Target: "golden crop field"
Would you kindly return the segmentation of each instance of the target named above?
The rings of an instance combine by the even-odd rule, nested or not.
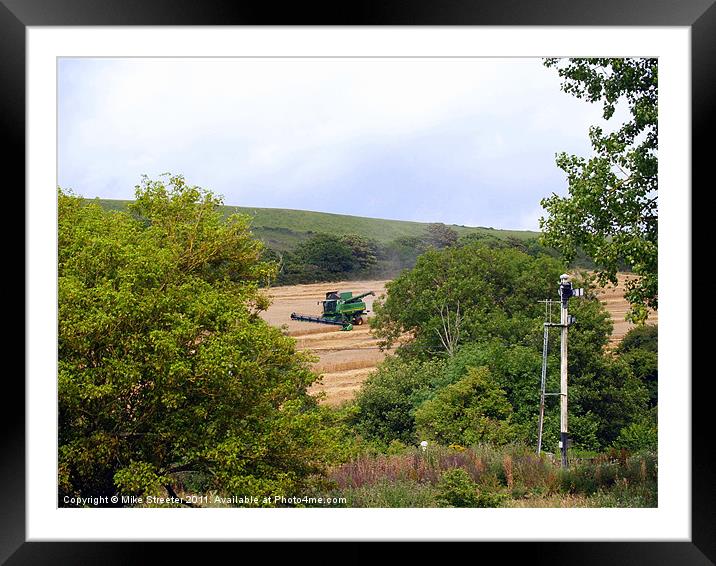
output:
[[[361,280],[286,286],[272,288],[269,293],[273,304],[261,315],[267,322],[278,327],[283,326],[289,335],[295,338],[299,349],[311,351],[320,358],[313,368],[322,375],[322,380],[311,388],[313,393],[325,392],[325,402],[335,405],[352,398],[368,375],[389,352],[381,352],[378,347],[378,340],[371,335],[368,325],[357,326],[351,331],[342,331],[339,327],[291,320],[289,315],[293,312],[317,316],[321,314],[320,302],[328,291],[352,291],[356,294],[372,290],[376,293],[375,297],[369,296],[364,299],[370,312],[374,300],[384,293],[387,280]],[[610,342],[615,346],[633,325],[623,320],[628,306],[623,296],[625,282],[630,276],[626,274],[619,274],[619,286],[602,289],[597,293],[614,320],[614,330]],[[649,323],[656,324],[659,316],[655,313],[649,316]]]

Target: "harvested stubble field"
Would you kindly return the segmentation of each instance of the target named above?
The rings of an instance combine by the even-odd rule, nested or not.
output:
[[[618,273],[618,286],[610,286],[598,290],[597,295],[604,304],[607,310],[611,315],[614,327],[610,340],[610,347],[616,347],[627,332],[632,329],[635,325],[626,321],[625,316],[629,306],[624,297],[625,284],[633,275],[622,273]],[[649,324],[658,324],[658,313],[652,311],[649,315],[647,322]]]
[[[351,331],[342,331],[339,327],[291,320],[289,315],[293,312],[318,316],[322,311],[319,303],[329,291],[351,291],[355,294],[373,290],[376,295],[363,298],[369,311],[368,317],[372,316],[373,301],[385,293],[386,280],[360,280],[276,287],[271,290],[272,304],[262,315],[267,322],[278,327],[284,326],[288,335],[296,339],[298,349],[311,351],[320,358],[313,368],[323,376],[322,382],[313,386],[312,392],[325,392],[327,403],[338,404],[351,398],[367,376],[388,353],[380,351],[377,339],[371,336],[368,325],[357,326]]]
[[[378,347],[378,340],[371,336],[368,325],[357,326],[351,331],[341,331],[339,327],[291,320],[289,315],[293,312],[304,314],[321,315],[321,305],[317,303],[330,291],[352,291],[356,294],[371,290],[375,292],[375,297],[369,296],[364,299],[369,310],[368,317],[372,316],[373,301],[385,293],[386,280],[360,280],[275,287],[270,290],[272,305],[261,315],[268,323],[278,327],[283,327],[288,334],[296,339],[298,349],[310,351],[318,356],[319,360],[313,368],[322,375],[322,380],[311,388],[314,393],[325,392],[325,403],[336,405],[352,398],[368,375],[389,352],[381,352]],[[614,328],[610,344],[615,347],[633,325],[623,320],[628,306],[623,296],[625,282],[630,276],[626,274],[619,274],[619,286],[601,289],[598,294],[613,318]],[[649,316],[649,323],[656,324],[659,316],[655,313]]]

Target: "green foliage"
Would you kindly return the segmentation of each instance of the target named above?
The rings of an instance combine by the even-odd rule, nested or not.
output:
[[[377,241],[354,234],[349,234],[340,237],[340,240],[350,248],[354,263],[357,269],[365,271],[369,271],[377,265],[377,258],[380,249],[380,245]]]
[[[327,234],[317,234],[310,239],[300,244],[294,254],[306,264],[326,273],[333,274],[341,273],[351,271],[355,266],[352,248],[339,237]]]
[[[347,278],[357,273],[365,273],[371,270],[377,261],[374,250],[374,243],[359,236],[338,236],[327,234],[316,234],[299,243],[295,250],[279,252],[273,249],[271,255],[279,268],[277,283],[282,284],[295,284],[319,281],[330,281]]]
[[[433,398],[447,386],[454,384],[465,378],[472,367],[488,366],[491,371],[491,380],[503,390],[509,403],[515,408],[512,418],[515,433],[533,442],[536,438],[535,415],[538,409],[538,397],[535,393],[535,376],[539,375],[541,360],[539,352],[534,349],[523,346],[507,346],[499,341],[489,343],[463,345],[454,357],[442,361],[422,362],[390,356],[364,384],[356,400],[359,411],[353,419],[358,431],[367,437],[385,442],[398,438],[411,445],[422,439],[415,436],[415,413],[424,402]]]
[[[574,449],[572,453],[575,455],[581,451],[592,452],[597,452],[603,449],[605,443],[600,438],[600,428],[602,425],[602,418],[590,410],[584,411],[578,409],[572,410],[570,406],[569,423],[569,436],[573,444]],[[557,453],[559,442],[558,428],[559,422],[555,417],[550,436],[552,440],[551,445]],[[548,438],[546,434],[544,438]]]
[[[370,218],[297,210],[252,208],[219,205],[218,209],[225,218],[236,212],[250,219],[253,234],[266,245],[263,259],[275,265],[278,272],[276,282],[282,285],[367,277],[379,277],[392,278],[405,269],[414,267],[418,256],[430,246],[428,228],[430,224],[426,223]],[[337,237],[351,249],[353,267],[347,271],[333,271],[320,269],[295,252],[320,234]],[[474,235],[496,242],[509,242],[510,246],[521,245],[522,240],[536,242],[537,232],[502,230],[490,228],[440,225],[451,242],[455,233],[460,236]],[[105,210],[126,211],[132,201],[101,200],[96,200]],[[442,247],[434,243],[433,247]]]
[[[622,480],[609,489],[599,488],[590,501],[590,507],[609,508],[654,508],[658,507],[658,493],[656,484],[638,485],[634,485]]]
[[[294,341],[267,325],[257,314],[268,302],[259,290],[260,283],[275,276],[275,267],[260,261],[263,245],[252,237],[246,216],[223,218],[218,210],[221,201],[208,191],[187,185],[180,176],[161,180],[143,179],[129,213],[110,211],[58,190],[58,351],[59,473],[60,495],[108,495],[122,488],[138,493],[154,492],[160,484],[170,489],[177,473],[196,472],[212,478],[213,488],[237,492],[250,488],[254,493],[283,492],[299,487],[307,477],[324,469],[331,440],[307,388],[315,380],[306,355],[296,352]]]
[[[656,453],[645,451],[630,457],[625,451],[612,451],[602,454],[590,461],[573,464],[568,470],[559,470],[560,488],[563,493],[590,495],[590,507],[657,507],[657,476]]]
[[[114,483],[122,494],[131,495],[145,494],[160,495],[164,492],[164,486],[170,483],[171,480],[167,477],[162,477],[156,474],[156,469],[149,462],[137,462],[131,461],[129,465],[117,471],[114,476]]]
[[[658,402],[658,353],[639,348],[635,348],[625,353],[620,355],[620,359],[629,365],[635,377],[641,381],[647,389],[650,407],[656,406]]]
[[[438,381],[432,383],[426,400],[446,386],[455,383],[466,376],[470,368],[485,367],[489,369],[491,378],[504,392],[513,409],[511,420],[516,435],[523,440],[532,443],[536,442],[535,416],[538,411],[539,399],[535,388],[541,369],[541,354],[535,347],[517,345],[509,346],[499,339],[487,342],[466,344],[462,346],[453,357],[447,360]],[[557,365],[552,361],[551,366]]]
[[[449,507],[492,508],[502,507],[508,496],[478,486],[463,468],[455,468],[446,471],[442,474],[437,485],[438,495],[438,505]]]
[[[391,339],[410,332],[414,339],[398,349],[399,357],[407,361],[439,359],[444,361],[428,378],[416,364],[409,379],[420,380],[420,385],[409,389],[409,395],[400,394],[400,426],[389,425],[389,429],[409,430],[414,441],[414,421],[429,408],[435,412],[436,399],[451,395],[456,396],[438,412],[422,418],[426,429],[422,433],[447,444],[473,442],[478,438],[465,438],[463,430],[480,435],[480,426],[467,422],[468,393],[456,385],[474,368],[489,368],[491,382],[502,391],[511,409],[509,432],[501,441],[514,437],[533,446],[536,441],[536,416],[539,410],[539,384],[544,310],[537,301],[552,294],[562,266],[550,258],[533,258],[514,249],[488,247],[478,242],[456,248],[426,252],[412,271],[405,273],[388,285],[388,296],[383,305],[376,306],[377,315],[372,323],[387,345]],[[585,297],[570,302],[570,312],[577,318],[569,333],[570,433],[577,449],[598,451],[610,446],[623,428],[640,419],[649,406],[648,383],[637,370],[637,362],[643,358],[642,351],[614,356],[605,350],[613,328],[609,314],[593,292],[593,278],[578,274],[573,279],[575,286],[585,288]],[[460,306],[460,338],[450,353],[436,346],[444,346],[437,335],[448,321],[435,306],[449,299]],[[383,389],[371,389],[371,407],[364,407],[364,418],[385,424],[387,415],[395,416],[396,405],[394,385]],[[551,450],[559,440],[558,398],[547,397],[543,445]],[[547,370],[547,391],[559,391],[559,332],[551,332]],[[552,272],[542,277],[539,269],[544,264]],[[456,307],[449,320],[454,324],[458,314]],[[449,409],[450,403],[461,408],[453,412]],[[433,325],[433,337],[426,331]],[[487,297],[497,297],[493,303]]]
[[[658,305],[658,237],[657,181],[658,159],[658,59],[635,58],[547,60],[544,65],[556,68],[563,81],[561,89],[579,98],[603,104],[603,118],[610,120],[619,104],[625,104],[630,116],[626,122],[610,133],[595,126],[590,129],[589,136],[595,156],[588,159],[563,153],[557,156],[557,165],[566,173],[569,186],[569,196],[563,198],[555,194],[541,201],[549,216],[540,220],[545,244],[559,249],[570,260],[580,246],[597,264],[600,281],[616,283],[616,275],[621,263],[626,262],[639,277],[627,284],[626,297],[632,305],[628,315],[631,320],[642,321],[648,317],[648,308],[656,309]]]
[[[419,257],[415,268],[405,272],[387,284],[387,299],[374,302],[375,315],[371,320],[371,325],[384,346],[390,346],[407,333],[412,336],[412,340],[400,346],[399,351],[403,355],[425,358],[446,353],[450,355],[463,343],[499,338],[515,344],[521,343],[537,328],[541,328],[542,309],[537,301],[553,295],[558,278],[564,267],[560,262],[548,257],[533,258],[514,249],[493,249],[479,243],[468,245],[427,251]]]
[[[621,341],[617,350],[620,353],[627,353],[636,349],[656,353],[658,352],[658,327],[655,325],[645,325],[637,326],[628,331]]]
[[[581,415],[592,415],[591,420],[596,423],[596,435],[602,447],[610,445],[618,436],[622,429],[641,417],[648,410],[648,391],[642,382],[636,378],[628,365],[622,359],[605,356],[578,373],[570,374],[570,414]]]
[[[614,463],[599,463],[596,465],[573,465],[567,469],[560,469],[559,474],[561,485],[561,491],[565,493],[593,495],[601,486],[611,487],[616,481],[618,470],[618,464]]]
[[[489,444],[447,447],[432,442],[425,453],[417,449],[394,455],[366,455],[348,462],[330,471],[331,495],[348,497],[348,507],[435,507],[444,506],[487,507],[598,506],[644,507],[655,506],[657,490],[657,467],[656,452],[643,451],[632,455],[625,451],[611,450],[579,460],[573,459],[568,470],[562,469],[558,460],[536,456],[533,446],[514,444],[497,447]]]
[[[388,455],[395,455],[406,454],[413,448],[408,446],[402,442],[398,440],[392,440],[388,446],[385,452]]]
[[[510,421],[512,407],[506,397],[505,393],[494,380],[486,368],[471,368],[464,378],[439,390],[434,397],[420,405],[415,412],[415,421],[420,437],[437,441],[442,444],[452,444],[465,445],[484,442],[489,443],[503,444],[513,439],[513,432]]]
[[[478,243],[485,245],[489,247],[498,248],[508,247],[505,241],[502,239],[493,235],[479,232],[472,232],[460,235],[456,244],[460,246],[467,246]]]
[[[336,495],[347,499],[346,507],[357,508],[424,508],[437,507],[437,490],[430,484],[407,480],[381,482],[356,488],[348,488],[337,491]]]
[[[469,245],[478,242],[492,248],[514,248],[533,257],[548,256],[557,259],[563,259],[560,251],[553,247],[543,245],[541,236],[508,236],[485,232],[470,232],[460,236],[456,245]],[[594,262],[578,246],[574,255],[566,264],[573,269],[587,269],[591,270],[595,268]],[[629,266],[623,265],[624,270],[628,270]]]
[[[358,410],[354,423],[358,432],[370,438],[388,443],[396,439],[405,444],[415,445],[416,441],[414,415],[416,400],[436,377],[442,365],[438,362],[421,362],[413,360],[405,360],[392,356],[385,359],[379,366],[376,372],[372,373],[363,384],[356,398]]]
[[[613,448],[630,450],[631,452],[648,451],[656,451],[658,443],[657,408],[653,407],[649,412],[622,429],[613,444]]]
[[[430,223],[426,228],[425,240],[428,246],[431,246],[440,249],[454,245],[457,243],[459,236],[457,231],[450,227],[442,223]]]
[[[273,249],[270,258],[279,265],[279,275],[276,281],[280,284],[290,284],[326,281],[372,275],[377,268],[380,245],[374,240],[351,234],[340,236],[325,234],[316,234],[298,244],[295,250],[279,252]]]
[[[478,507],[478,498],[477,487],[475,483],[464,469],[460,468],[454,468],[443,473],[438,484],[438,488],[440,501],[444,506],[451,507]]]
[[[418,236],[404,236],[396,239],[383,245],[380,250],[379,255],[379,267],[383,272],[392,274],[391,276],[397,275],[405,269],[414,267],[418,257],[428,248],[424,239]]]
[[[652,423],[641,421],[643,422],[635,422],[624,428],[620,432],[619,437],[615,440],[613,445],[618,448],[622,448],[633,451],[637,451],[646,449],[656,450],[658,441],[658,431],[655,425]]]

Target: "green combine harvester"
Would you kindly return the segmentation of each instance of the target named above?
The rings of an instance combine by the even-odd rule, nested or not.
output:
[[[323,312],[321,316],[315,316],[291,313],[290,318],[296,320],[324,324],[341,326],[343,331],[349,331],[353,329],[353,325],[362,325],[365,321],[364,317],[365,313],[369,312],[365,303],[362,299],[369,295],[376,295],[372,290],[353,297],[352,292],[343,292],[331,291],[326,294],[326,299],[317,303],[323,305]]]

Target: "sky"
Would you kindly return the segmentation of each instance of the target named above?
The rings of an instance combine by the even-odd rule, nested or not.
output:
[[[370,217],[511,229],[537,230],[544,212],[539,201],[550,194],[567,194],[566,176],[554,163],[558,152],[589,156],[588,127],[603,123],[600,107],[562,92],[556,70],[545,68],[539,58],[459,59],[121,59],[61,58],[58,64],[58,185],[87,198],[132,199],[143,174],[155,179],[164,172],[183,175],[187,182],[221,194],[226,205],[299,209]]]

